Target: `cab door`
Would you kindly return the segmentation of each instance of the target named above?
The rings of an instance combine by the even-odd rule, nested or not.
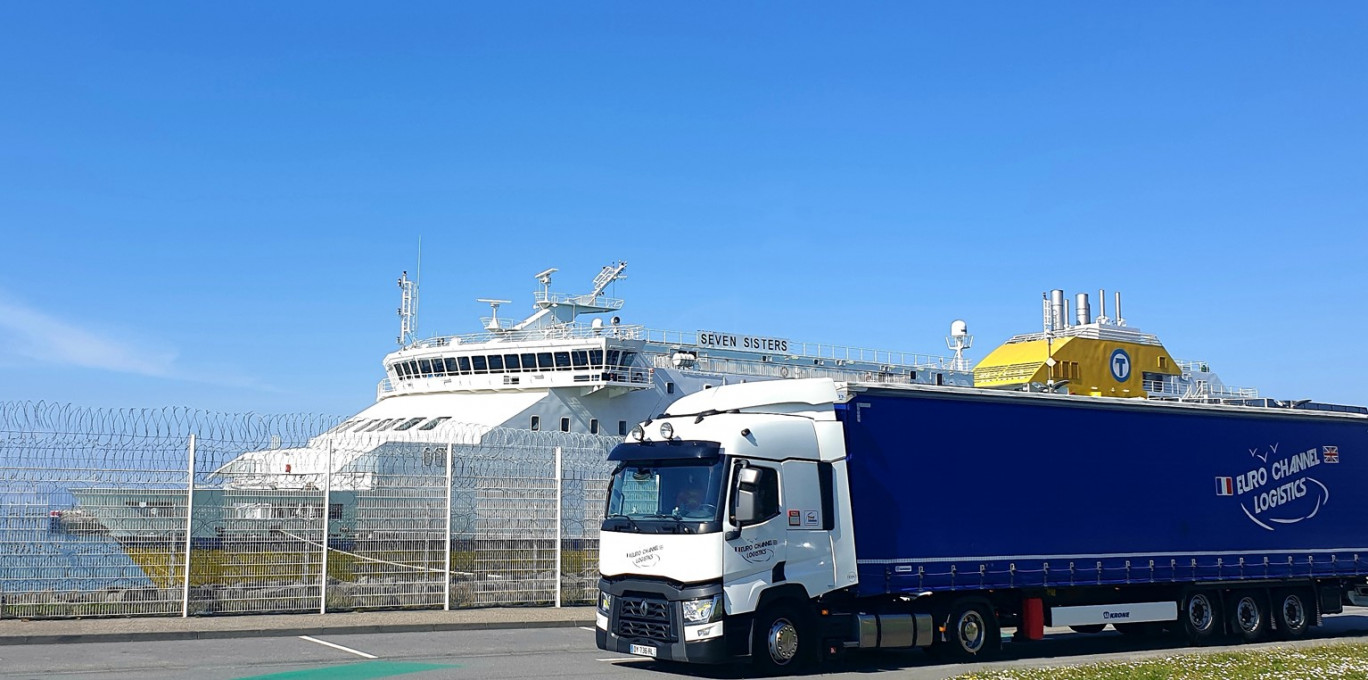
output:
[[[727,538],[724,556],[724,589],[727,613],[744,613],[754,611],[761,592],[775,581],[788,554],[787,536],[788,526],[782,511],[779,465],[773,463],[742,461],[733,467],[728,501]]]

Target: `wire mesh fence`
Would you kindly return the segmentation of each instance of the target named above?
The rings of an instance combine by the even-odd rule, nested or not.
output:
[[[83,409],[61,404],[0,402],[0,618],[27,618],[328,611],[591,603],[596,595],[598,530],[610,468],[605,458],[617,439],[583,434],[488,429],[445,422],[433,429],[386,433],[344,432],[335,418],[298,415],[221,414],[187,409],[141,410]]]

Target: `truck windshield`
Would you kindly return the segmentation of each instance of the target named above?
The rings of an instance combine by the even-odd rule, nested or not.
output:
[[[721,459],[674,461],[624,461],[613,474],[604,528],[614,522],[613,529],[646,532],[674,531],[673,527],[681,523],[696,525],[705,523],[717,526],[694,526],[683,531],[700,532],[720,530],[721,511],[721,493],[725,474]],[[656,526],[659,521],[667,521],[671,528]]]

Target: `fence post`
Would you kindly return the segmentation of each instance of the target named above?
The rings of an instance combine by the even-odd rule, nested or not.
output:
[[[183,581],[182,586],[182,618],[187,618],[189,609],[190,579],[194,502],[193,504],[194,480],[196,465],[196,435],[191,433],[188,441],[187,498],[185,534],[184,550],[185,550]]]
[[[451,534],[453,467],[453,444],[449,442],[446,448],[446,498],[444,567],[443,571],[444,577],[444,611],[450,611],[451,605],[450,599],[452,539]]]
[[[558,446],[554,448],[555,456],[556,509],[555,518],[555,607],[560,608],[562,604],[562,520],[563,484],[562,472],[562,448]]]
[[[332,481],[333,457],[333,443],[330,437],[327,446],[327,459],[325,471],[325,483],[323,491],[322,532],[322,550],[320,576],[320,593],[319,614],[325,614],[327,610],[326,603],[326,595],[328,568],[329,539],[330,525],[330,496]]]

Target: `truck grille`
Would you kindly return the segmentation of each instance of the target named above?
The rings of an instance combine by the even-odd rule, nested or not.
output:
[[[670,604],[666,600],[657,598],[623,596],[618,599],[618,635],[623,637],[644,638],[671,643],[676,640],[673,630]]]

